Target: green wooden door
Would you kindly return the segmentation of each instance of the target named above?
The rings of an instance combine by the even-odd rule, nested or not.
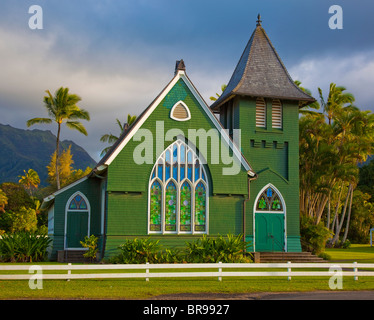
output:
[[[258,252],[284,252],[284,230],[285,232],[284,223],[284,214],[270,213],[255,213],[255,250]]]
[[[67,213],[67,248],[82,248],[80,241],[84,241],[85,236],[88,236],[88,212],[78,212],[75,211]]]

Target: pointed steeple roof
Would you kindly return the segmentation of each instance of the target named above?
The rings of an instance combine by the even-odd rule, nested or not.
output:
[[[316,100],[304,92],[295,84],[281,60],[262,26],[261,18],[259,14],[256,27],[247,45],[225,90],[222,94],[211,106],[212,109],[217,109],[230,98],[236,95],[294,100],[298,100],[301,106]]]

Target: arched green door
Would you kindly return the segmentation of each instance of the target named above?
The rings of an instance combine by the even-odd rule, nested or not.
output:
[[[270,184],[262,189],[258,195],[256,202],[254,219],[255,217],[255,251],[260,252],[281,252],[285,251],[285,206],[284,201],[279,192],[275,187]]]
[[[67,208],[66,213],[66,228],[65,232],[66,238],[65,248],[72,249],[81,249],[82,247],[80,241],[84,241],[84,238],[89,235],[90,208],[89,203],[86,197],[81,193],[77,192],[69,199]]]

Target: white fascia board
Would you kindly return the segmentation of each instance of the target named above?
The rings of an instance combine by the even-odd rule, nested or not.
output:
[[[148,110],[136,124],[134,128],[127,134],[125,138],[117,147],[110,156],[105,162],[105,165],[109,166],[112,162],[122,150],[144,123],[147,119],[149,117],[159,104],[165,97],[169,91],[170,91],[180,78],[180,74],[185,72],[179,71],[168,85],[159,96],[152,104],[149,108]]]
[[[61,193],[72,187],[73,187],[82,182],[88,179],[88,175],[85,176],[68,185],[56,191],[50,195],[43,199],[43,202],[48,202],[54,199],[55,197],[56,196]]]

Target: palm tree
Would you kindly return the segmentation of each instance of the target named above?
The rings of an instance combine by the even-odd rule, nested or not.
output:
[[[69,88],[65,88],[61,87],[56,91],[54,97],[47,89],[47,96],[45,96],[43,101],[48,113],[49,118],[34,118],[27,121],[27,126],[29,127],[35,124],[49,124],[53,122],[57,122],[56,154],[56,175],[57,189],[60,189],[60,182],[58,170],[59,151],[60,133],[62,124],[66,124],[67,128],[76,130],[87,136],[87,132],[83,124],[77,120],[85,120],[89,121],[90,117],[88,111],[78,108],[77,103],[82,100],[77,94],[69,94]]]
[[[109,150],[113,144],[113,143],[117,141],[122,134],[130,128],[130,127],[135,121],[137,117],[135,115],[131,116],[129,113],[127,117],[127,122],[122,125],[121,121],[117,118],[116,121],[120,129],[120,135],[116,136],[110,133],[111,134],[104,134],[100,139],[101,142],[106,142],[110,144],[111,145],[102,150],[101,155],[102,156],[106,154]]]
[[[355,100],[354,96],[349,93],[345,93],[346,88],[342,86],[338,86],[334,83],[330,83],[329,92],[327,101],[326,102],[323,96],[322,91],[319,87],[318,90],[322,106],[323,106],[323,110],[326,114],[328,121],[329,126],[332,124],[332,120],[337,112],[346,104],[352,104]]]
[[[227,85],[226,84],[222,84],[221,87],[221,89],[222,93],[220,94],[216,93],[216,97],[212,96],[211,95],[210,100],[215,101],[218,99],[225,90],[227,87]]]
[[[40,180],[39,176],[35,170],[31,169],[29,169],[27,173],[24,169],[24,173],[23,177],[21,174],[19,177],[20,178],[19,183],[23,185],[28,191],[29,189],[31,196],[32,194],[32,188],[38,188],[39,183],[40,185]]]
[[[315,111],[309,110],[312,109],[318,110],[320,109],[320,105],[317,100],[313,102],[308,104],[299,109],[299,113],[302,114],[307,114],[311,113],[312,114],[317,112]],[[310,90],[301,86],[301,81],[297,80],[295,80],[294,83],[304,92],[311,96],[312,94]]]

